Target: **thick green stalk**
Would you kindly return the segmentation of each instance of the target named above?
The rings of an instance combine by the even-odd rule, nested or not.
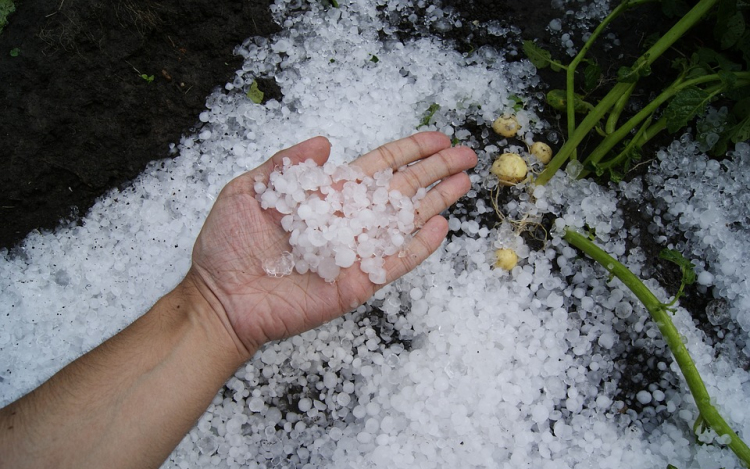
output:
[[[701,0],[690,10],[641,57],[648,65],[650,65],[698,22],[704,18],[713,7],[717,4],[719,0]]]
[[[575,71],[577,67],[584,58],[596,40],[610,23],[618,16],[626,10],[632,7],[655,0],[635,0],[633,1],[624,1],[613,10],[597,27],[591,34],[578,53],[568,66],[566,70],[566,102],[567,118],[568,136],[573,135],[576,128],[575,105]],[[575,148],[570,156],[571,159],[576,159],[576,153]]]
[[[616,103],[620,96],[628,87],[629,83],[618,83],[598,104],[593,110],[589,112],[575,131],[569,138],[557,154],[548,164],[543,172],[535,179],[535,184],[540,185],[546,184],[570,157],[578,146],[599,121],[603,118],[612,106]]]
[[[750,468],[750,449],[731,428],[711,403],[711,399],[703,381],[686,347],[682,341],[679,333],[670,318],[667,309],[643,283],[643,282],[623,265],[581,234],[567,228],[563,237],[566,241],[590,256],[612,274],[622,281],[646,307],[668,345],[683,375],[694,398],[701,417],[718,435],[729,435],[730,439],[728,446],[746,466]]]
[[[635,147],[641,148],[642,144],[641,141],[642,137],[650,127],[652,116],[649,116],[635,135],[622,151],[615,157],[597,166],[597,174],[601,174],[599,171],[609,170],[616,167],[626,161],[631,150]],[[590,172],[590,171],[583,169],[577,178],[581,179],[587,176]]]
[[[627,104],[632,93],[635,88],[636,83],[632,83],[630,89],[624,94],[620,98],[612,109],[608,117],[605,127],[605,133],[610,134],[614,132],[616,128],[619,118]]]
[[[584,58],[596,40],[610,23],[627,9],[656,0],[626,0],[619,5],[598,25],[584,44],[578,53],[568,66],[566,72],[566,95],[568,130],[568,136],[572,135],[576,129],[575,104],[575,71],[577,67]],[[575,149],[569,158],[576,159]]]
[[[721,81],[721,77],[717,74],[712,74],[685,81],[676,85],[672,85],[660,94],[655,100],[651,102],[613,133],[607,136],[591,153],[584,161],[584,165],[596,164],[618,143],[624,138],[637,126],[644,120],[651,116],[658,107],[665,102],[684,89],[694,86],[715,81]],[[750,81],[750,72],[740,72],[736,74],[738,80],[736,84],[737,87],[744,86],[746,81]],[[726,90],[723,83],[704,89],[709,95],[719,93]]]
[[[641,136],[638,142],[638,146],[641,147],[649,141],[655,136],[662,131],[667,128],[667,121],[665,117],[661,117],[658,121],[650,126]]]
[[[618,83],[612,89],[586,117],[572,135],[568,135],[568,140],[542,173],[534,182],[538,185],[542,185],[549,181],[576,150],[578,146],[589,132],[617,102],[620,97],[629,89],[631,83]],[[705,16],[719,0],[701,0],[684,16],[642,56],[636,62],[634,67],[648,67],[692,27]]]

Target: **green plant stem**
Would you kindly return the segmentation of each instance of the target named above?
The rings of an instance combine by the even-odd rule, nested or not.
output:
[[[567,227],[563,238],[570,244],[587,254],[625,284],[645,306],[667,343],[683,375],[694,398],[701,416],[710,427],[719,435],[730,435],[730,441],[728,446],[746,466],[750,467],[750,449],[731,428],[711,403],[710,397],[703,381],[686,347],[680,338],[679,333],[670,318],[667,309],[643,283],[640,279],[631,272],[627,268],[596,245],[586,237]]]
[[[623,94],[613,107],[608,117],[605,127],[605,133],[610,134],[614,132],[619,118],[628,102],[630,97],[632,93],[635,88],[636,83],[632,83],[630,88]]]
[[[717,74],[712,74],[685,81],[681,83],[672,85],[660,94],[655,100],[651,102],[613,133],[609,134],[591,153],[584,161],[584,165],[595,165],[618,143],[631,131],[644,120],[653,114],[659,106],[681,91],[686,88],[716,81],[721,82],[721,77]],[[750,83],[750,72],[736,72],[737,80],[736,87],[740,87]],[[713,97],[725,90],[725,84],[721,83],[703,90]]]
[[[538,185],[542,185],[549,181],[575,151],[588,133],[617,102],[623,94],[625,94],[631,85],[630,83],[618,83],[612,89],[584,119],[572,135],[568,135],[568,140],[542,173],[534,182]],[[692,27],[705,16],[719,0],[701,0],[684,16],[642,56],[636,62],[637,67],[648,67]]]
[[[651,122],[652,116],[649,116],[635,135],[621,152],[615,157],[597,166],[597,174],[599,174],[599,170],[608,170],[616,167],[627,159],[628,155],[633,148],[643,146],[640,142],[642,136],[648,129]],[[588,175],[588,171],[582,169],[582,173],[586,172]],[[586,176],[584,175],[580,175],[579,178]]]
[[[572,135],[575,131],[576,127],[575,106],[575,70],[593,45],[595,41],[612,21],[621,14],[628,9],[655,0],[635,0],[631,1],[624,1],[619,5],[598,25],[584,44],[578,53],[568,66],[566,70],[566,97],[568,128],[568,136]],[[575,148],[570,157],[572,159],[577,159]]]
[[[566,142],[557,154],[548,164],[544,171],[535,179],[535,184],[540,185],[546,184],[569,158],[583,140],[617,101],[622,93],[626,91],[629,83],[617,83],[613,88],[583,120]]]
[[[663,116],[656,122],[649,127],[641,136],[638,142],[638,146],[641,147],[649,141],[655,136],[662,131],[667,128],[667,119]]]

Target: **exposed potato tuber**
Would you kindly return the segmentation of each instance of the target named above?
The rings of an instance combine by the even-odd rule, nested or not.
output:
[[[506,248],[502,248],[495,251],[495,258],[496,260],[494,264],[495,268],[501,268],[507,271],[511,270],[516,266],[518,259],[517,254],[511,249]]]
[[[515,153],[505,153],[496,159],[489,171],[496,176],[501,184],[508,186],[514,185],[524,180],[526,176],[528,168],[526,163],[521,156]]]
[[[546,164],[552,159],[553,153],[551,147],[545,143],[541,142],[534,142],[530,148],[530,153],[536,157],[541,163]]]
[[[501,116],[494,121],[492,125],[493,130],[498,134],[504,137],[513,137],[517,134],[520,129],[520,126],[517,120],[514,116]]]

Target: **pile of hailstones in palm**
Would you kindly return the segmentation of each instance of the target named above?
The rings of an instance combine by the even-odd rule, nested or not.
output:
[[[640,179],[609,190],[561,171],[544,187],[527,183],[553,156],[549,146],[541,142],[488,141],[484,132],[482,141],[470,140],[480,156],[468,197],[448,211],[450,236],[437,253],[405,277],[383,288],[366,304],[322,327],[265,347],[230,380],[166,464],[173,467],[492,467],[504,461],[512,468],[531,463],[549,467],[569,467],[590,459],[615,468],[623,463],[649,467],[678,459],[704,461],[707,467],[736,466],[732,453],[714,451],[712,445],[697,446],[685,436],[698,415],[654,324],[627,289],[580,256],[559,238],[563,227],[594,227],[598,243],[640,275],[650,275],[643,252],[637,246],[626,249],[627,239],[637,237],[639,228],[625,229],[616,196],[637,203],[644,194]],[[293,250],[269,257],[263,268],[273,277],[311,271],[334,283],[344,268],[360,268],[376,285],[385,283],[384,258],[403,254],[414,231],[414,213],[426,191],[409,197],[389,187],[394,173],[389,170],[367,176],[353,166],[290,164],[288,160],[273,172],[268,182],[256,181],[255,191],[263,209],[279,211]],[[504,115],[491,126],[502,138],[515,136],[519,123]],[[616,359],[632,347],[641,351],[636,377]],[[674,321],[689,329],[684,338],[709,355],[687,316],[676,315]],[[726,366],[730,395],[742,378]],[[530,249],[528,233],[542,234],[542,248]],[[655,281],[646,282],[662,298],[669,297]],[[541,228],[544,215],[554,220],[548,232]],[[497,205],[499,192],[508,190],[505,204]],[[701,437],[705,444],[717,437],[709,431]],[[659,378],[649,382],[642,375],[649,371]],[[735,422],[745,421],[740,411],[734,411]],[[716,381],[708,381],[710,391],[716,392]]]

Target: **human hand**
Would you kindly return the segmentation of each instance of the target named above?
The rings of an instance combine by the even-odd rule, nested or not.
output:
[[[243,356],[248,359],[263,343],[288,337],[316,327],[341,315],[366,301],[383,285],[373,284],[357,265],[342,270],[335,282],[329,283],[314,273],[299,274],[295,271],[282,278],[269,277],[263,267],[263,261],[270,255],[291,250],[288,243],[289,235],[281,227],[281,214],[274,210],[262,210],[253,188],[258,178],[267,183],[270,173],[287,157],[295,164],[311,158],[320,166],[329,158],[330,145],[326,138],[316,137],[279,152],[259,167],[232,180],[220,193],[193,248],[193,265],[185,281],[197,289],[227,330]],[[463,172],[476,164],[477,158],[471,148],[452,146],[447,136],[436,132],[424,132],[385,145],[358,158],[351,164],[359,166],[367,176],[391,167],[395,172],[390,187],[411,198],[419,188],[427,188],[438,181],[427,193],[415,214],[415,226],[420,227],[404,249],[405,255],[388,257],[385,262],[386,281],[390,282],[410,271],[435,251],[447,234],[447,221],[439,214],[469,190],[469,177]],[[395,171],[406,165],[410,165],[402,171]]]

